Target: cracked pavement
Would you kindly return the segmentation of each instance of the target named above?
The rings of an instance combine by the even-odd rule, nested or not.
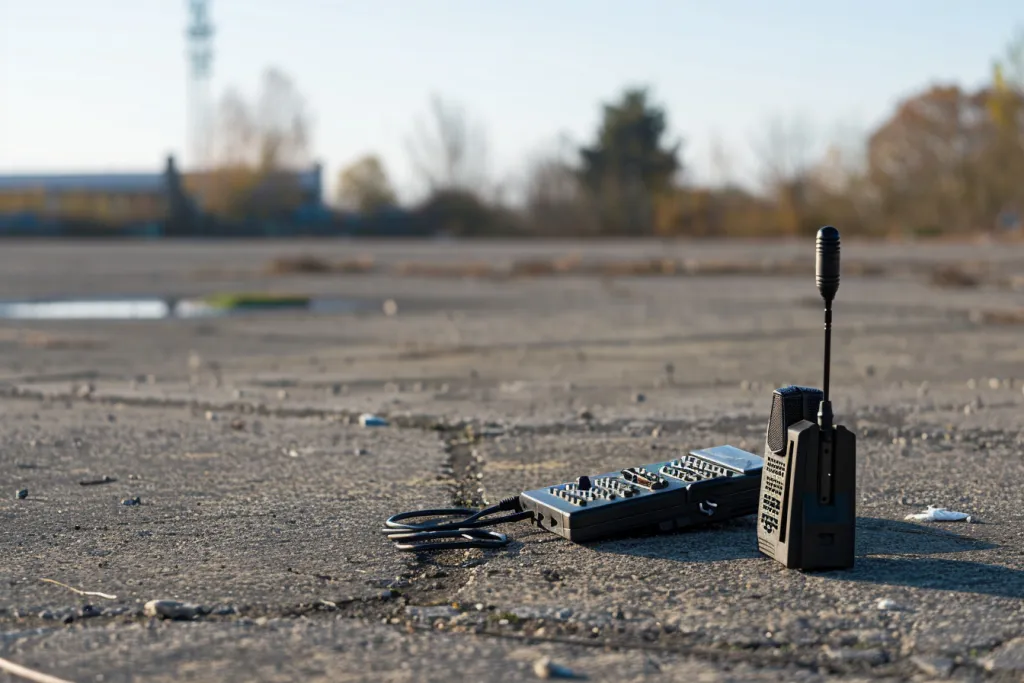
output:
[[[833,386],[835,415],[858,435],[857,565],[853,570],[808,574],[783,569],[757,554],[753,516],[671,535],[635,537],[578,545],[521,523],[503,528],[513,540],[504,548],[418,556],[393,550],[378,529],[395,512],[468,500],[478,504],[589,473],[662,459],[661,452],[727,443],[760,453],[772,389],[783,384],[820,384],[820,313],[813,282],[813,245],[807,244],[468,245],[441,243],[5,244],[0,253],[0,281],[6,296],[195,294],[228,289],[299,292],[364,301],[366,310],[345,314],[280,312],[218,319],[163,321],[0,321],[0,658],[72,681],[366,681],[531,680],[542,656],[591,680],[709,681],[1020,680],[1024,673],[1024,326],[978,321],[971,311],[1020,309],[1024,293],[998,285],[942,290],[929,284],[920,267],[974,259],[1007,276],[1024,271],[1024,247],[844,245],[844,259],[891,264],[886,274],[845,276],[836,302]],[[259,268],[276,254],[313,252],[340,260],[369,252],[380,262],[465,260],[499,262],[548,255],[757,259],[807,253],[808,276],[544,277],[503,282],[362,275],[266,277]],[[145,616],[144,604],[159,598],[203,606],[195,621],[165,621]],[[931,504],[968,512],[977,523],[926,524],[903,519]],[[389,427],[359,427],[362,411],[388,416]],[[399,302],[396,317],[379,312],[388,297]],[[67,587],[117,597],[81,596]]]

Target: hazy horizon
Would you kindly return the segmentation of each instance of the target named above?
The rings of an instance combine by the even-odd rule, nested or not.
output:
[[[212,86],[215,96],[232,86],[252,93],[265,67],[278,67],[291,76],[307,99],[315,121],[313,153],[325,165],[324,183],[330,188],[339,169],[365,153],[379,153],[400,193],[408,199],[417,189],[404,144],[434,93],[461,104],[487,130],[493,180],[514,182],[530,156],[551,151],[561,136],[582,144],[593,136],[602,103],[615,99],[627,85],[650,86],[655,100],[667,108],[671,134],[684,139],[684,161],[697,181],[715,180],[724,170],[711,159],[716,139],[727,152],[735,178],[749,179],[753,166],[751,140],[771,117],[804,122],[818,144],[855,141],[889,115],[898,100],[936,81],[976,87],[990,78],[991,64],[1024,21],[1024,6],[1004,0],[992,0],[981,9],[962,3],[909,0],[896,6],[873,0],[807,6],[791,0],[769,3],[739,0],[710,3],[639,0],[629,4],[605,0],[487,4],[462,0],[388,3],[248,0],[212,0],[211,14],[216,30]],[[0,6],[0,173],[157,170],[168,153],[185,160],[187,62],[184,32],[188,19],[186,1],[126,3],[111,1],[38,0]]]

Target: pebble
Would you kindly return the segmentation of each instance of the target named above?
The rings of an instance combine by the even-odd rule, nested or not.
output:
[[[929,657],[918,655],[910,657],[910,660],[919,670],[928,675],[943,678],[948,677],[951,673],[954,665],[953,661],[944,657]]]
[[[972,390],[977,388],[977,382],[974,378],[970,378],[972,379],[967,380],[966,384],[967,388],[972,389]]]
[[[28,489],[18,489],[15,495],[17,499],[26,499],[28,496]]]
[[[1019,637],[1005,643],[996,650],[986,659],[982,663],[986,670],[990,672],[1007,672],[1024,673],[1024,637]]]
[[[205,419],[208,421],[215,421],[218,419],[217,418],[216,414],[211,411],[206,411],[205,414]]]
[[[902,609],[902,608],[899,604],[892,600],[887,598],[884,598],[879,600],[876,606],[878,610],[885,611],[898,611]]]
[[[198,606],[169,600],[151,600],[145,604],[143,611],[146,617],[157,617],[174,620],[190,620],[201,614],[203,609]]]
[[[635,402],[640,403],[642,403],[646,401],[646,396],[642,393],[637,393],[634,398]]]
[[[87,618],[98,617],[102,615],[102,610],[97,607],[92,605],[86,604],[81,608],[81,612],[80,616],[83,618]]]
[[[282,389],[277,392],[277,395],[278,399],[282,400],[287,399],[289,395],[287,391],[283,389]]]
[[[1000,388],[1001,384],[1000,380],[997,378],[990,378],[988,382],[990,389],[996,390]]]
[[[830,646],[825,646],[825,655],[830,659],[838,661],[851,662],[861,662],[871,665],[878,665],[884,663],[887,658],[885,652],[880,649],[875,648],[865,649],[843,648],[834,648]]]
[[[584,408],[579,411],[578,416],[580,419],[588,421],[593,419],[594,417],[593,413],[589,410]]]
[[[126,498],[121,501],[121,505],[126,506],[136,506],[141,505],[141,498],[137,496],[132,498]]]
[[[398,312],[398,307],[397,302],[393,299],[386,299],[382,305],[382,309],[385,315],[391,317],[395,316]]]

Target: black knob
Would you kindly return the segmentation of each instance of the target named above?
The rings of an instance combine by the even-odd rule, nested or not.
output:
[[[577,478],[577,488],[580,490],[589,490],[591,487],[591,482],[589,476],[583,475]]]
[[[827,301],[832,301],[837,293],[840,277],[840,238],[838,230],[831,226],[825,226],[818,230],[816,244],[816,283],[822,297]]]

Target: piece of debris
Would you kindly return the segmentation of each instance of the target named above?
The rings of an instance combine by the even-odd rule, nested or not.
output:
[[[17,499],[26,499],[28,495],[28,489],[18,489],[15,495]]]
[[[71,591],[79,595],[99,597],[112,600],[116,600],[118,596],[92,591],[84,591],[52,579],[46,578],[39,578],[40,581],[56,585]]]
[[[81,486],[87,486],[100,485],[117,482],[117,479],[108,475],[104,475],[103,477],[97,479],[87,480],[83,480],[79,482]]]
[[[141,498],[137,496],[132,498],[126,498],[121,501],[121,505],[126,506],[136,506],[141,505]]]
[[[202,607],[170,600],[151,600],[144,605],[144,614],[149,617],[158,617],[173,620],[191,620],[205,613]]]
[[[382,309],[385,315],[391,317],[395,316],[398,311],[398,307],[397,302],[393,299],[388,299],[383,302]]]
[[[240,418],[236,418],[230,422],[231,429],[238,431],[244,430],[246,424],[244,420]]]
[[[359,418],[359,424],[363,427],[377,427],[388,426],[388,420],[370,413],[362,413]]]
[[[914,513],[906,516],[905,520],[920,521],[945,522],[962,521],[973,522],[971,516],[966,513],[951,511],[940,507],[929,505],[926,511],[921,513]]]
[[[0,657],[0,671],[5,671],[13,676],[17,676],[38,683],[72,683],[66,679],[62,679],[32,670],[4,659]]]
[[[902,606],[893,600],[887,598],[883,598],[878,601],[876,606],[879,611],[899,611],[903,609]]]
[[[533,665],[534,672],[537,677],[542,679],[561,678],[583,678],[570,669],[566,667],[556,664],[548,657],[544,657],[535,661]]]
[[[954,667],[954,662],[948,658],[942,657],[929,657],[918,655],[910,657],[910,661],[921,671],[927,675],[942,678],[947,678],[951,674]]]

